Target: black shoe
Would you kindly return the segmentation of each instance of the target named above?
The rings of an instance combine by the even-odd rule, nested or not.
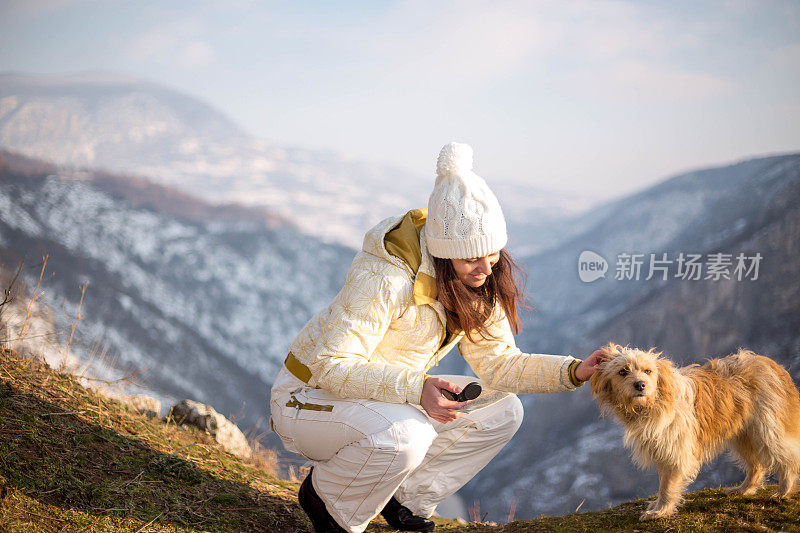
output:
[[[311,480],[311,470],[300,487],[298,495],[299,503],[310,519],[316,533],[346,533],[346,531],[338,525],[328,512],[324,502],[318,495],[314,489]]]
[[[393,496],[380,513],[391,527],[397,530],[404,531],[409,531],[428,532],[433,531],[435,527],[435,523],[428,519],[415,515],[406,507],[401,505]]]

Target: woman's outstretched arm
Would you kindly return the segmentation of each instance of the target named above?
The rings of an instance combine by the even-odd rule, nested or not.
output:
[[[482,338],[479,334],[474,334],[472,341],[465,336],[459,343],[459,351],[477,375],[494,389],[517,393],[537,393],[560,392],[572,390],[578,387],[594,373],[598,360],[599,352],[595,352],[583,362],[571,356],[524,353],[517,347],[509,321],[498,305],[487,328],[487,339]]]

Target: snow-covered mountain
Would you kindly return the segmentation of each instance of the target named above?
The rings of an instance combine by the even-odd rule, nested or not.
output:
[[[747,160],[733,165],[696,171],[673,177],[643,191],[594,208],[591,217],[581,216],[583,228],[562,238],[557,244],[520,260],[529,276],[528,294],[536,311],[529,315],[521,341],[541,347],[543,351],[562,350],[574,347],[591,331],[609,318],[629,308],[635,299],[664,286],[662,271],[654,270],[652,278],[646,282],[653,253],[657,262],[665,258],[669,263],[669,279],[674,279],[680,254],[722,252],[726,243],[749,234],[769,210],[779,191],[800,177],[800,153]],[[608,269],[604,277],[591,282],[582,282],[578,272],[579,257],[584,250],[594,252],[606,260]],[[642,254],[639,279],[619,279],[626,255]],[[655,262],[654,267],[668,264]]]
[[[145,181],[101,173],[64,171],[5,152],[0,152],[0,262],[13,269],[25,258],[30,265],[49,253],[45,292],[62,332],[74,316],[83,283],[89,282],[79,324],[80,340],[76,347],[88,361],[97,342],[114,357],[118,371],[143,370],[142,381],[161,397],[194,399],[211,404],[225,414],[239,413],[245,429],[265,416],[267,388],[282,363],[292,339],[307,320],[332,300],[342,283],[354,251],[343,247],[321,243],[254,210],[216,207]]]
[[[39,75],[0,73],[0,147],[55,163],[136,174],[215,203],[221,202],[264,207],[294,223],[304,232],[328,242],[338,242],[357,249],[366,230],[384,218],[425,205],[433,184],[436,147],[431,147],[431,176],[421,176],[397,167],[345,157],[335,153],[273,146],[256,140],[210,106],[190,96],[147,81],[111,74]],[[506,185],[498,183],[496,187],[512,223],[542,221],[536,230],[542,240],[548,240],[548,222],[576,212],[591,204],[590,198],[551,193],[523,184]],[[519,246],[526,246],[530,232],[527,227],[519,232]]]
[[[648,348],[654,345],[679,364],[702,363],[708,357],[726,355],[742,346],[770,356],[789,369],[796,383],[800,383],[800,154],[758,159],[674,177],[654,187],[594,210],[597,214],[596,224],[543,253],[525,259],[537,310],[525,323],[526,334],[517,337],[521,347],[530,351],[584,356],[608,341]],[[610,420],[600,420],[586,386],[579,392],[525,397],[526,418],[514,441],[461,492],[466,500],[481,499],[481,509],[492,509],[502,517],[517,498],[517,516],[528,517],[541,513],[560,514],[574,511],[585,498],[581,510],[592,510],[654,493],[658,486],[655,472],[637,472],[621,442],[622,430]],[[699,280],[677,278],[677,265],[672,263],[666,282],[657,275],[647,281],[649,253],[675,260],[680,252],[701,254],[706,264]],[[743,477],[728,458],[703,469],[694,487],[737,484]],[[584,283],[578,276],[578,258],[582,250],[593,250],[610,262],[606,278]],[[646,254],[640,280],[615,280],[615,257],[622,252]],[[709,254],[731,254],[730,279],[706,279]],[[732,272],[739,253],[749,258],[760,254],[759,270],[739,280]]]

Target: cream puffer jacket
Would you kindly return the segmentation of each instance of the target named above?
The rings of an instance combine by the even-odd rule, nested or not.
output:
[[[362,249],[353,260],[344,286],[331,305],[311,319],[294,340],[286,365],[290,372],[311,386],[321,388],[343,398],[368,398],[386,402],[419,404],[426,371],[436,364],[455,345],[478,377],[493,389],[517,393],[559,392],[577,388],[570,378],[569,366],[576,359],[566,356],[521,353],[516,345],[509,322],[498,304],[488,327],[489,340],[478,337],[474,343],[461,333],[444,342],[446,318],[444,308],[437,298],[433,259],[427,251],[424,234],[419,232],[426,219],[426,209],[418,209],[401,216],[385,219],[366,234]]]

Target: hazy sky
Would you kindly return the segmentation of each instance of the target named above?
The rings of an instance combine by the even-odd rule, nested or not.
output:
[[[392,1],[336,2],[160,1],[0,0],[0,69],[45,73],[85,70],[115,71],[143,77],[198,96],[225,112],[253,135],[276,144],[331,149],[357,157],[388,161],[431,175],[439,147],[450,140],[470,142],[476,149],[476,170],[488,179],[522,180],[551,189],[608,197],[639,188],[680,170],[768,153],[800,150],[800,3],[796,1],[518,1]]]

